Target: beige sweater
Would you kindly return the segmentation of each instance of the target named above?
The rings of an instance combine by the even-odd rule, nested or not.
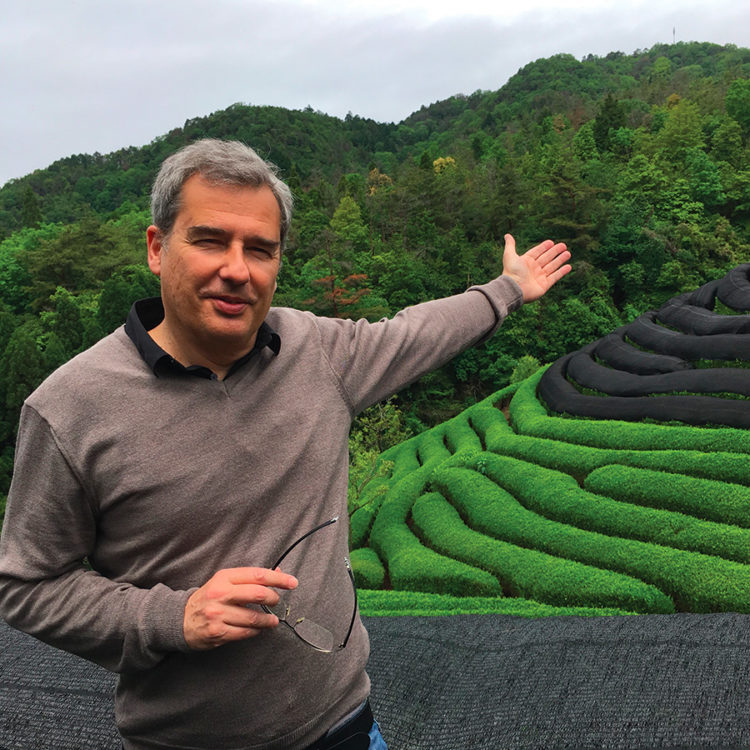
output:
[[[369,694],[367,633],[358,618],[346,649],[325,655],[301,643],[284,626],[208,652],[189,651],[181,631],[187,597],[221,568],[271,565],[292,540],[336,514],[346,519],[348,436],[352,416],[490,335],[522,300],[517,284],[502,277],[458,296],[417,305],[376,324],[321,318],[292,309],[272,308],[266,320],[282,338],[279,355],[265,348],[224,381],[172,375],[156,377],[121,328],[53,373],[27,401],[21,418],[14,473],[0,545],[0,615],[17,628],[120,673],[115,705],[117,722],[126,748],[243,749],[303,748],[358,705]],[[305,606],[342,638],[351,615],[352,591],[342,559],[347,555],[347,525],[344,521],[318,534],[300,577],[311,600]]]

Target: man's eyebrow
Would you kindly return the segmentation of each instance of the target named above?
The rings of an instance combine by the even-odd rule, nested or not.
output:
[[[224,239],[228,238],[231,233],[221,228],[208,225],[196,225],[186,228],[186,236],[189,242],[201,237],[214,237]],[[280,241],[266,238],[260,235],[252,235],[252,237],[247,238],[252,244],[257,245],[270,250],[274,250],[280,248]]]
[[[224,237],[228,236],[228,232],[219,228],[206,225],[195,225],[187,228],[186,235],[188,240],[192,240],[200,236]]]

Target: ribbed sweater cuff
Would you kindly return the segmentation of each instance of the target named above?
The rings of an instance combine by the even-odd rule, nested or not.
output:
[[[523,294],[519,285],[510,277],[502,275],[483,285],[472,286],[466,291],[477,291],[485,295],[492,306],[496,316],[498,326],[507,315],[523,305]]]
[[[184,637],[184,613],[188,598],[196,589],[185,591],[175,591],[163,585],[159,584],[150,591],[142,609],[139,623],[145,648],[150,651],[157,652],[190,651]]]

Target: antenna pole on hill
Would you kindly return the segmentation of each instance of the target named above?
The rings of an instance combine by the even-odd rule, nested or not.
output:
[[[673,26],[673,44],[677,43],[676,42],[676,27]]]

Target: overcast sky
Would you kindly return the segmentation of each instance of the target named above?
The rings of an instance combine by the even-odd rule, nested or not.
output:
[[[740,0],[513,0],[237,0],[5,0],[0,25],[0,91],[3,106],[0,121],[0,184],[75,153],[105,153],[122,147],[143,145],[192,117],[203,116],[237,102],[299,109],[307,106],[342,118],[349,112],[381,121],[400,121],[421,106],[460,93],[499,89],[519,68],[536,59],[559,53],[604,55],[615,49],[626,53],[673,41],[704,41],[750,47],[750,3]]]

